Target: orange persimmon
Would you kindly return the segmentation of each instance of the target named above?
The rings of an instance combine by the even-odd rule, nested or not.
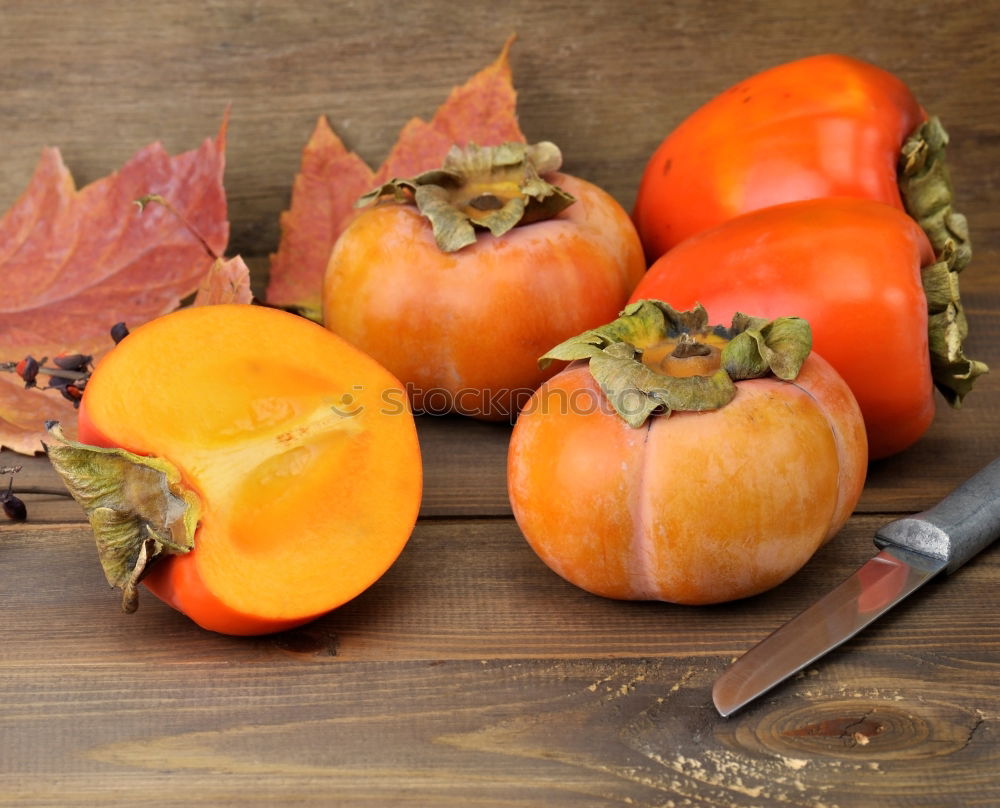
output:
[[[866,437],[860,411],[847,385],[822,357],[809,351],[808,325],[794,317],[768,322],[738,315],[730,329],[708,328],[705,309],[680,313],[657,301],[632,303],[617,321],[567,342],[547,354],[548,359],[580,359],[543,384],[519,415],[510,444],[508,467],[509,496],[517,522],[534,551],[554,572],[591,593],[618,599],[653,599],[685,604],[707,604],[750,596],[775,586],[793,574],[844,525],[861,494],[867,467]]]
[[[135,329],[100,362],[87,385],[79,412],[79,443],[57,438],[47,446],[51,459],[91,518],[108,581],[123,588],[126,610],[134,609],[135,585],[140,579],[153,593],[206,629],[231,634],[266,634],[306,622],[352,599],[378,579],[397,558],[413,530],[421,495],[421,465],[414,423],[398,381],[375,361],[320,326],[282,311],[247,305],[216,305],[179,310]],[[98,481],[113,490],[110,502],[93,498]]]
[[[603,189],[556,170],[562,160],[554,145],[514,143],[482,149],[452,150],[444,169],[387,184],[368,195],[377,204],[360,212],[334,245],[324,281],[323,318],[326,326],[377,359],[405,383],[416,411],[457,412],[490,420],[508,420],[528,396],[553,371],[540,370],[535,359],[551,345],[614,317],[646,269],[641,246],[627,213]]]
[[[696,110],[662,141],[645,168],[632,215],[652,268],[632,296],[661,298],[683,308],[699,301],[722,318],[740,306],[767,316],[769,309],[805,316],[815,329],[818,349],[850,383],[868,422],[871,454],[876,459],[900,452],[922,436],[935,415],[932,381],[951,405],[957,408],[987,367],[963,353],[968,324],[959,295],[959,274],[972,259],[968,222],[955,208],[945,156],[950,138],[938,118],[928,115],[902,80],[877,66],[841,55],[825,54],[785,63],[745,79]]]
[[[787,202],[820,198],[846,197],[876,200],[903,210],[904,206],[897,183],[897,165],[904,142],[928,116],[903,81],[875,65],[838,54],[820,54],[777,66],[742,80],[695,111],[661,142],[645,168],[632,213],[650,262],[691,236],[748,212]]]
[[[935,263],[932,248],[920,226],[899,210],[876,202],[847,198],[811,200],[770,207],[741,216],[686,240],[656,261],[634,292],[632,297],[666,299],[683,308],[700,302],[723,319],[744,308],[766,317],[792,311],[810,321],[816,350],[833,365],[850,386],[865,417],[871,456],[874,460],[898,453],[918,440],[930,427],[935,411],[932,365],[928,358],[928,304],[921,276]],[[956,325],[951,312],[936,316],[937,332]],[[935,344],[951,344],[943,334],[935,339]]]

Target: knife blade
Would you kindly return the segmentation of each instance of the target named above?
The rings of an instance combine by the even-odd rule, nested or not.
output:
[[[941,572],[951,574],[1000,536],[1000,458],[996,459],[963,483],[930,510],[890,522],[877,531],[874,542],[881,551],[837,587],[742,655],[718,678],[711,693],[718,712],[725,718],[840,645]]]

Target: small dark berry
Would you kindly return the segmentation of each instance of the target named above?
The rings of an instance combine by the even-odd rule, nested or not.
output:
[[[47,387],[63,390],[74,382],[75,380],[61,376],[51,375],[48,380]]]
[[[82,397],[82,391],[78,385],[71,382],[71,383],[60,389],[62,396],[73,403],[77,408]]]
[[[11,494],[3,497],[3,510],[8,519],[19,522],[27,520],[27,509],[25,503],[15,495]]]
[[[0,503],[2,503],[3,510],[8,519],[15,521],[25,521],[27,517],[27,511],[25,503],[18,497],[14,495],[12,489],[13,479],[11,476],[8,487],[7,492],[0,492]]]
[[[58,355],[52,360],[58,368],[65,370],[80,371],[85,371],[92,359],[92,356],[80,354]]]
[[[122,341],[130,333],[124,322],[119,322],[112,326],[110,333],[112,338],[116,344]]]
[[[17,363],[15,369],[18,375],[24,380],[26,388],[31,388],[36,386],[36,379],[40,365],[38,361],[31,356],[27,356],[26,358]]]

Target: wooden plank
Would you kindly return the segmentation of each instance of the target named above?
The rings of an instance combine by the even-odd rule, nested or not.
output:
[[[863,513],[910,512],[927,508],[1000,453],[1000,375],[984,376],[961,410],[952,410],[938,396],[938,408],[932,428],[918,443],[900,455],[872,463],[857,511]],[[506,489],[506,465],[510,426],[457,417],[420,416],[417,420],[424,468],[424,490],[420,513],[423,518],[508,516],[512,515]],[[82,520],[82,512],[68,497],[58,495],[64,488],[44,457],[27,457],[0,450],[0,466],[20,465],[22,469],[15,478],[15,489],[21,492],[33,521],[44,523]],[[1000,368],[1000,330],[981,329],[980,341],[998,335],[992,347],[973,353]],[[974,324],[992,326],[1000,315],[977,318]]]
[[[336,665],[341,662],[512,658],[665,657],[685,659],[739,654],[816,599],[874,554],[873,533],[885,517],[858,516],[786,584],[747,601],[697,608],[658,603],[620,602],[592,596],[557,577],[535,557],[512,520],[437,520],[419,523],[407,548],[381,581],[353,601],[313,624],[273,637],[241,639],[204,632],[145,592],[136,615],[119,614],[117,596],[105,585],[89,532],[85,526],[0,526],[0,566],[5,580],[18,582],[4,593],[8,617],[0,625],[0,667],[37,668],[103,664],[118,666],[197,662],[259,664],[284,658]],[[882,647],[903,655],[917,646],[989,660],[1000,653],[1000,591],[994,584],[1000,574],[1000,545],[888,615],[871,631]]]
[[[720,807],[774,804],[845,806],[942,804],[988,805],[1000,796],[1000,686],[990,672],[1000,651],[999,554],[988,551],[954,576],[910,599],[861,635],[731,720],[719,719],[710,703],[710,687],[728,662],[870,556],[875,517],[859,517],[786,585],[741,603],[702,608],[611,601],[586,595],[542,568],[508,520],[422,522],[406,552],[380,583],[350,604],[309,626],[269,638],[232,638],[204,632],[147,596],[137,615],[122,616],[103,584],[85,529],[6,527],[0,533],[0,575],[19,584],[5,592],[5,619],[0,627],[0,805],[134,805],[142,793],[167,795],[156,804],[219,804],[230,799],[268,804],[321,803],[333,794],[346,805],[662,805],[686,799]]]
[[[1000,231],[1000,211],[990,204],[1000,168],[996,118],[983,112],[1000,106],[995,76],[995,29],[990,23],[1000,10],[995,0],[976,3],[974,8],[949,0],[900,13],[897,3],[866,3],[863,26],[852,5],[829,4],[821,8],[805,0],[736,5],[718,0],[671,3],[629,0],[606,6],[562,0],[541,4],[520,0],[492,6],[489,12],[454,14],[451,4],[389,4],[379,0],[331,8],[320,0],[285,5],[236,2],[178,2],[166,7],[143,7],[100,0],[76,7],[49,0],[26,3],[0,1],[0,95],[5,125],[5,151],[0,166],[0,210],[6,209],[26,184],[42,145],[59,145],[80,185],[114,171],[141,146],[158,139],[172,152],[188,149],[215,132],[225,106],[232,103],[227,180],[233,226],[231,251],[264,256],[278,244],[278,215],[286,205],[301,151],[318,116],[325,113],[347,144],[373,165],[387,154],[401,126],[412,116],[429,117],[451,89],[492,60],[511,31],[520,35],[511,55],[523,129],[531,139],[552,139],[563,146],[570,170],[604,187],[630,207],[642,168],[661,138],[699,105],[753,72],[812,53],[839,51],[875,62],[907,80],[927,108],[941,115],[953,133],[953,172],[976,234]]]
[[[289,665],[131,666],[109,678],[106,666],[80,667],[69,676],[6,672],[0,690],[5,705],[4,728],[18,732],[22,742],[6,745],[0,781],[0,805],[137,805],[154,798],[156,805],[289,804],[449,806],[633,805],[765,806],[990,805],[1000,798],[1000,746],[996,742],[996,711],[985,706],[995,695],[974,662],[916,651],[906,658],[910,669],[901,673],[899,657],[873,651],[859,661],[840,660],[793,683],[784,694],[726,722],[706,702],[710,686],[723,661],[611,660],[347,664],[336,667]]]
[[[872,464],[857,513],[895,513],[910,512],[927,508],[1000,453],[1000,409],[984,396],[957,413],[941,405],[934,426],[920,442],[902,455]],[[512,515],[506,489],[506,458],[510,427],[499,424],[487,424],[467,419],[427,416],[418,420],[424,467],[424,491],[420,514],[422,518],[477,517],[500,517]],[[23,468],[15,479],[15,489],[28,506],[30,520],[37,525],[82,521],[83,512],[70,498],[44,457],[24,457],[0,451],[0,464],[17,464]],[[982,437],[968,441],[965,436],[971,417]]]
[[[999,555],[994,547],[947,580],[936,581],[852,641],[730,720],[718,719],[709,700],[710,685],[730,660],[789,618],[872,555],[871,532],[889,516],[924,508],[1000,451],[1000,284],[991,268],[1000,263],[1000,133],[995,24],[1000,3],[941,0],[900,11],[898,2],[869,1],[860,26],[857,6],[788,0],[736,5],[719,0],[511,3],[454,10],[454,4],[186,2],[155,5],[0,1],[0,114],[4,122],[0,212],[24,189],[42,145],[59,145],[80,185],[107,174],[153,139],[178,153],[214,133],[227,103],[232,105],[226,180],[232,225],[230,252],[247,256],[260,292],[302,148],[319,114],[371,164],[381,161],[409,116],[430,116],[451,88],[491,61],[510,32],[520,33],[511,55],[524,132],[561,143],[570,171],[598,183],[630,207],[645,160],[666,132],[704,101],[757,69],[830,49],[872,60],[903,78],[952,132],[950,162],[961,209],[968,214],[977,254],[962,283],[972,328],[968,353],[995,366],[959,413],[940,408],[931,431],[905,454],[872,465],[858,516],[793,579],[756,599],[704,608],[609,601],[586,594],[552,574],[532,554],[511,518],[504,485],[508,427],[443,417],[418,420],[426,473],[421,518],[410,544],[386,576],[357,600],[306,627],[265,638],[231,638],[203,631],[149,596],[134,616],[121,615],[100,571],[88,529],[43,459],[0,454],[0,465],[18,461],[32,519],[22,526],[0,520],[0,570],[5,608],[0,627],[0,806],[191,805],[611,806],[981,806],[1000,804]]]

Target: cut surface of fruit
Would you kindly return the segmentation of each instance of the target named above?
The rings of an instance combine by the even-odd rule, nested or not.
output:
[[[202,514],[191,554],[164,557],[144,581],[152,591],[206,628],[231,633],[262,633],[301,623],[346,602],[376,581],[399,555],[413,528],[421,495],[421,465],[415,429],[400,383],[375,361],[316,324],[280,311],[242,304],[186,308],[136,329],[95,370],[80,411],[80,438],[86,442],[169,459],[201,500]]]

